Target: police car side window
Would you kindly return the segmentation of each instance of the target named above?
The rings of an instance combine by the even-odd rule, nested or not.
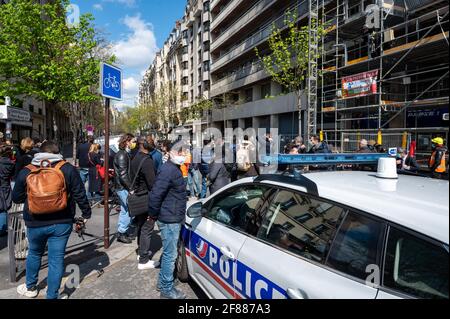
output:
[[[327,261],[327,265],[335,269],[362,280],[366,280],[370,274],[366,272],[368,265],[378,265],[378,254],[383,242],[382,237],[384,233],[383,230],[384,225],[378,221],[356,213],[350,212],[345,219],[333,244]]]
[[[329,248],[330,244],[345,213],[344,209],[331,204],[313,199],[308,196],[291,192],[290,191],[280,190],[271,201],[264,218],[258,233],[258,238],[303,257],[318,262],[323,262]]]
[[[241,186],[227,191],[212,200],[212,201],[208,206],[209,208],[206,217],[216,221],[227,226],[246,232],[248,229],[249,224],[253,223],[256,217],[256,212],[259,208],[264,200],[264,195],[267,191],[267,188],[258,186],[249,186]]]
[[[449,299],[449,255],[448,251],[444,246],[433,243],[399,230],[395,228],[391,228],[388,238],[388,242],[385,261],[384,276],[384,286],[419,298],[438,299]]]

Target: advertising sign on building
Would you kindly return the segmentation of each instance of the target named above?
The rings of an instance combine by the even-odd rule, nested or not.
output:
[[[378,88],[377,81],[379,72],[377,69],[372,71],[366,72],[343,78],[342,81],[342,94],[343,98],[348,98],[366,96],[371,94],[375,94],[378,92]]]

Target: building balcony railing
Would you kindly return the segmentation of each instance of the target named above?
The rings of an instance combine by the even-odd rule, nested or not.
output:
[[[272,28],[274,24],[278,29],[282,29],[286,27],[285,21],[286,17],[286,12],[285,12],[275,20],[270,22],[263,26],[255,33],[241,42],[233,46],[219,57],[215,60],[213,60],[212,71],[216,70],[223,66],[234,58],[245,52],[246,52],[267,40],[271,34]],[[300,19],[304,13],[305,15],[308,11],[308,0],[303,0],[300,4],[292,6],[285,11],[295,11]]]
[[[223,43],[240,30],[246,25],[252,21],[270,7],[278,1],[276,0],[260,0],[252,7],[248,10],[242,15],[232,24],[217,37],[213,42],[211,48],[213,51],[222,45]]]
[[[262,62],[258,61],[242,68],[234,72],[229,75],[214,82],[212,86],[211,92],[213,96],[224,93],[226,92],[222,92],[227,86],[233,83],[241,80],[257,73],[264,70]],[[267,75],[265,71],[265,75]]]
[[[211,25],[211,29],[214,30],[229,14],[235,10],[235,8],[244,0],[230,0],[221,10],[219,14],[213,20]]]

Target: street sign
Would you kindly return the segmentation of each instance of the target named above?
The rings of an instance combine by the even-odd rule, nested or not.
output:
[[[122,87],[122,70],[114,66],[105,63],[101,63],[100,72],[100,92],[103,97],[121,101],[122,99],[123,88]]]

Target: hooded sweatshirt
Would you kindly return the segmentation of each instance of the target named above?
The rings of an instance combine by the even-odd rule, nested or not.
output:
[[[27,190],[27,178],[30,172],[29,168],[24,168],[18,175],[12,195],[12,199],[14,203],[20,204],[24,203],[24,219],[27,227],[32,228],[43,227],[56,224],[73,224],[76,211],[76,205],[77,203],[82,213],[82,217],[89,220],[91,216],[91,208],[86,195],[86,191],[78,171],[75,167],[68,163],[62,166],[61,170],[64,176],[68,198],[67,208],[61,211],[52,214],[37,216],[30,213],[28,209]],[[37,167],[43,166],[47,167],[49,162],[53,167],[63,159],[62,155],[46,153],[39,153],[34,156],[31,164]]]

